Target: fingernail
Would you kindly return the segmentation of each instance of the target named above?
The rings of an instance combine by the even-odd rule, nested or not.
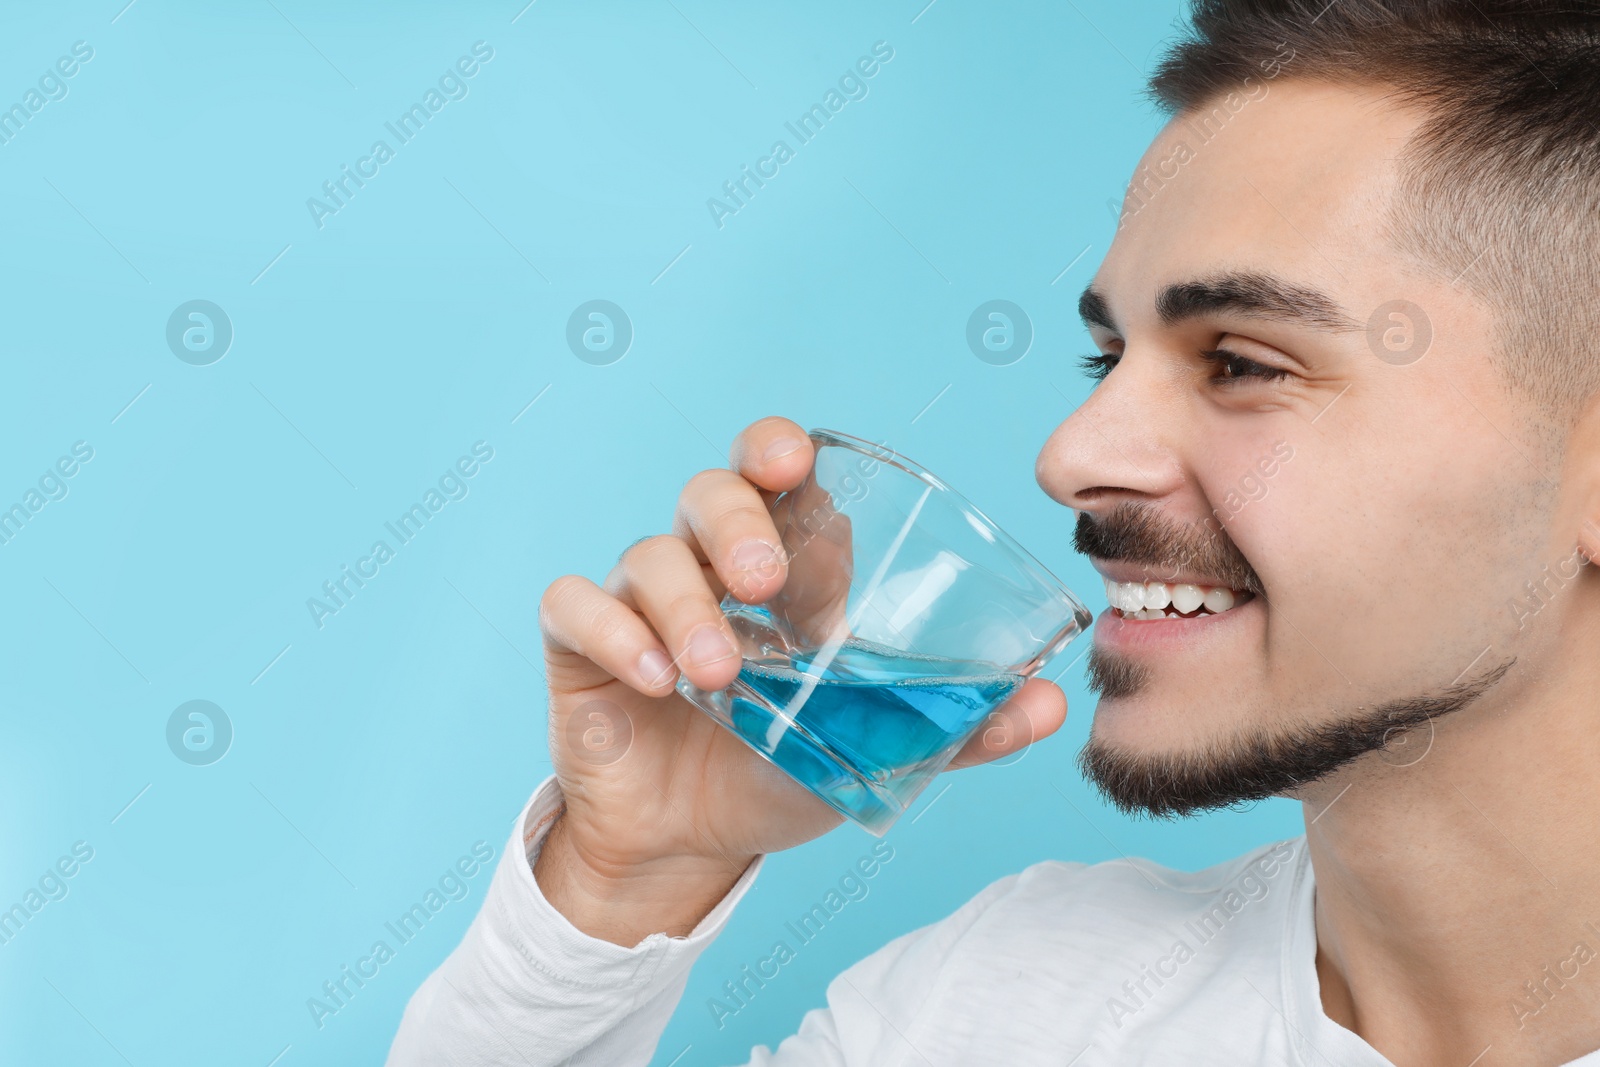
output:
[[[797,451],[801,448],[804,442],[788,436],[784,436],[775,440],[768,445],[762,456],[764,462],[770,462]]]
[[[638,665],[639,673],[646,683],[652,687],[659,687],[666,680],[665,676],[671,672],[673,666],[671,660],[661,651],[652,649],[646,651],[640,656]]]
[[[688,658],[698,666],[707,666],[734,657],[737,653],[724,633],[713,624],[705,624],[698,628],[691,634],[688,644]]]
[[[766,571],[772,568],[777,561],[776,552],[771,545],[758,539],[750,539],[739,544],[732,553],[732,562],[735,568],[742,571]]]

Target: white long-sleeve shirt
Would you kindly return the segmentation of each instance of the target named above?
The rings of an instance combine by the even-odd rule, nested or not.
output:
[[[1092,1067],[1115,1065],[1390,1067],[1388,1059],[1323,1014],[1314,962],[1313,875],[1303,837],[1268,845],[1204,871],[1188,874],[1136,859],[1094,864],[1046,861],[991,884],[945,919],[902,935],[838,975],[826,989],[827,1007],[807,1011],[797,1032],[772,1051],[758,1045],[745,1067]],[[698,956],[721,931],[764,864],[760,856],[687,938],[655,933],[629,949],[586,935],[571,925],[543,896],[531,873],[532,862],[562,799],[553,775],[542,783],[519,819],[476,918],[459,947],[412,996],[390,1052],[387,1067],[642,1067],[648,1063]],[[1567,1066],[1600,1067],[1600,1050]],[[1506,1022],[1515,1026],[1516,1006],[1508,1004]],[[1530,995],[1523,1011],[1532,1013],[1540,1003]]]

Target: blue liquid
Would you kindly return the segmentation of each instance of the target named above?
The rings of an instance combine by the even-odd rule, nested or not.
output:
[[[818,672],[807,657],[796,655],[787,663],[746,661],[736,682],[731,707],[732,727],[743,739],[829,803],[872,828],[892,821],[952,748],[1026,680],[989,664],[909,655],[850,638]],[[761,703],[740,694],[744,687],[781,712],[812,683],[790,724]],[[898,789],[881,788],[894,779]]]

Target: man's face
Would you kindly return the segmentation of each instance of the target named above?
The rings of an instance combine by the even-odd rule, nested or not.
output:
[[[1200,764],[1259,759],[1259,751],[1450,691],[1517,657],[1536,655],[1542,619],[1512,606],[1529,600],[1524,585],[1572,555],[1572,537],[1556,520],[1558,473],[1526,434],[1529,413],[1495,376],[1491,312],[1461,284],[1472,263],[1448,272],[1401,257],[1385,233],[1400,151],[1422,117],[1370,91],[1283,79],[1208,121],[1177,117],[1151,145],[1130,188],[1121,227],[1085,302],[1094,343],[1112,368],[1082,407],[1056,429],[1038,457],[1037,480],[1054,499],[1080,511],[1080,537],[1103,576],[1124,582],[1233,587],[1231,609],[1193,617],[1123,618],[1107,610],[1096,623],[1092,677],[1102,691],[1090,747],[1126,760]],[[1422,754],[1414,735],[1373,757],[1399,765]]]

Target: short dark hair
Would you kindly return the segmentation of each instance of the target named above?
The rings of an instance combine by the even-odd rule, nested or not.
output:
[[[1191,0],[1188,30],[1169,48],[1149,81],[1148,94],[1169,114],[1192,112],[1269,71],[1298,79],[1375,87],[1425,111],[1426,119],[1401,156],[1401,184],[1387,224],[1395,248],[1483,298],[1497,312],[1496,360],[1507,381],[1554,414],[1564,426],[1600,387],[1600,3],[1595,0]]]

